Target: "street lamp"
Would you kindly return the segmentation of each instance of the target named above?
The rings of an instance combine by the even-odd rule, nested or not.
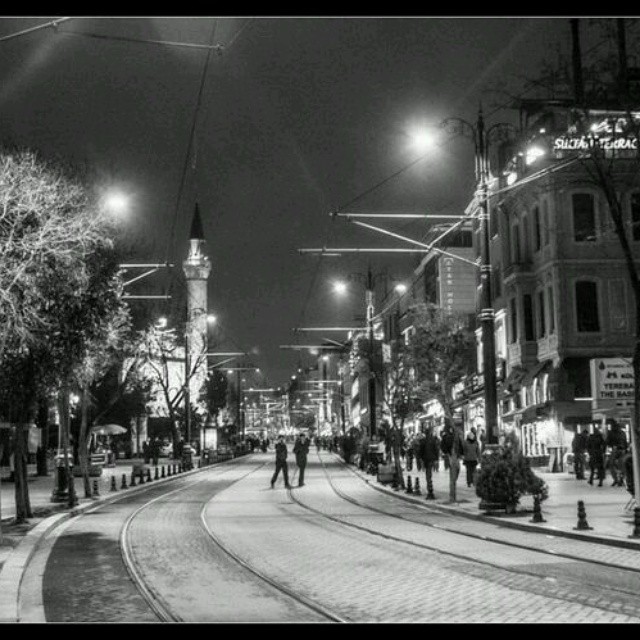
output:
[[[481,108],[475,126],[460,118],[449,118],[444,120],[441,126],[451,133],[468,136],[473,140],[475,148],[476,179],[478,183],[478,194],[480,206],[478,218],[480,226],[480,268],[481,290],[478,318],[481,325],[482,345],[482,352],[484,367],[484,379],[485,425],[487,444],[494,445],[498,443],[497,424],[497,400],[494,313],[491,286],[491,276],[492,272],[490,252],[490,240],[488,198],[488,185],[489,169],[488,147],[493,133],[505,140],[515,131],[513,125],[502,123],[495,124],[486,131]]]

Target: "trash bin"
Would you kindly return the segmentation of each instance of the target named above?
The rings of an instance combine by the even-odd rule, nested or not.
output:
[[[188,470],[192,469],[193,463],[193,448],[188,444],[183,446],[182,455],[182,462],[183,468]]]
[[[69,496],[69,478],[67,477],[64,458],[66,457],[61,453],[55,456],[54,458],[56,477],[56,483],[51,498],[51,502],[63,502],[67,500]],[[67,458],[71,475],[73,475],[73,456],[71,453],[67,453]]]

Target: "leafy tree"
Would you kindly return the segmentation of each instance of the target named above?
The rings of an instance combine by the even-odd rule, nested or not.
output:
[[[63,449],[69,448],[68,412],[69,390],[76,368],[85,358],[87,345],[96,338],[95,328],[105,308],[93,296],[90,262],[94,253],[111,246],[112,229],[104,215],[90,198],[80,180],[58,165],[43,160],[31,151],[4,150],[0,154],[0,258],[3,262],[0,278],[0,366],[3,375],[0,384],[0,395],[5,414],[15,427],[15,491],[17,520],[21,521],[32,516],[26,479],[26,425],[33,421],[39,400],[56,390],[60,395]]]
[[[228,387],[229,387],[226,375],[222,371],[214,370],[208,376],[201,392],[200,401],[206,406],[208,413],[217,424],[217,418],[221,410],[227,406]]]
[[[411,310],[412,324],[414,328],[409,347],[415,378],[415,393],[423,402],[434,401],[438,402],[444,414],[445,425],[454,428],[454,438],[461,440],[463,435],[455,425],[453,405],[453,386],[473,370],[475,357],[475,336],[469,325],[468,316],[447,312],[437,307],[426,305],[416,305]],[[450,468],[450,500],[455,502],[455,483],[458,471],[456,445],[451,454],[453,463]]]

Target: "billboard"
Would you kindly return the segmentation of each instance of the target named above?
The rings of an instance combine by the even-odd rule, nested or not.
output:
[[[591,378],[592,404],[594,409],[632,406],[634,402],[634,376],[631,358],[596,358],[590,360]]]

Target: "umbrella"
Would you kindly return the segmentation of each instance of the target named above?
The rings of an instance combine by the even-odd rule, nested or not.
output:
[[[95,425],[90,429],[95,432],[99,435],[117,435],[122,434],[127,432],[127,429],[119,425],[115,424],[107,424],[105,425]]]

